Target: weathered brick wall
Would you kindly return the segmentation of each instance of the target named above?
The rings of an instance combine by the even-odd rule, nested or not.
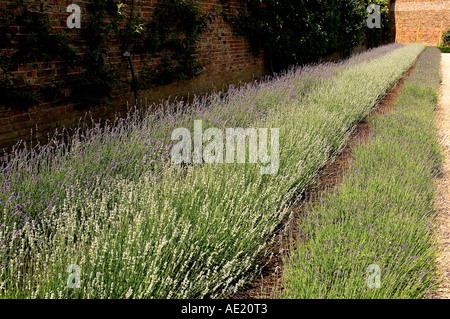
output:
[[[396,37],[398,42],[405,43],[419,42],[425,45],[434,46],[438,44],[442,24],[444,33],[450,28],[450,0],[397,0],[391,2],[390,12],[391,14],[391,19],[395,19],[395,23],[393,23],[391,32]]]
[[[266,73],[263,55],[256,57],[251,54],[249,43],[243,38],[235,36],[230,25],[224,21],[222,15],[218,14],[213,22],[209,26],[209,31],[202,35],[198,43],[198,59],[204,67],[202,74],[194,79],[180,81],[155,89],[140,92],[139,98],[145,100],[149,103],[170,97],[205,93],[215,88],[220,89],[227,84],[243,82],[252,80]],[[20,139],[29,140],[33,130],[33,139],[38,138],[44,143],[48,134],[52,135],[56,128],[76,126],[79,120],[87,111],[76,110],[70,102],[63,105],[53,105],[42,101],[39,106],[33,107],[25,111],[7,109],[0,105],[0,149],[4,147],[8,148]],[[117,112],[122,114],[126,113],[127,100],[131,106],[135,97],[127,85],[114,87],[114,107],[109,106],[95,107],[90,109],[95,119],[113,119]],[[57,80],[70,75],[64,74],[61,63],[37,63],[33,65],[31,71],[24,68],[17,70],[16,75],[22,75],[32,84],[48,83],[53,76]],[[71,3],[80,5],[82,9],[86,7],[87,0],[56,0],[49,2],[51,15],[57,19],[59,24],[57,28],[67,28],[66,20],[69,15],[66,11],[67,6]],[[223,9],[219,0],[196,0],[204,13]],[[109,47],[108,62],[115,63],[124,63],[122,52],[118,51],[117,43],[111,42]],[[143,17],[150,17],[155,8],[157,0],[143,0],[135,2],[139,3]],[[75,42],[80,39],[79,30],[72,29],[71,39]],[[239,0],[234,0],[230,2],[232,8],[236,9],[239,5]],[[132,61],[139,70],[140,62],[138,58]],[[82,15],[82,25],[87,22],[86,17]],[[4,7],[9,0],[4,0],[0,5]],[[19,28],[12,24],[10,28]],[[130,81],[131,74],[127,74]]]

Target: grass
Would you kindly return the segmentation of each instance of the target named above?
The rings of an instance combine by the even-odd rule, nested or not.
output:
[[[438,96],[440,61],[440,50],[428,47],[418,60],[416,68],[406,82],[403,90],[399,96],[393,113],[375,118],[371,123],[376,136],[366,144],[356,147],[354,151],[354,165],[345,174],[342,184],[323,196],[300,221],[299,242],[291,247],[290,254],[285,257],[285,269],[284,278],[286,289],[284,297],[299,298],[428,298],[437,283],[434,276],[437,246],[433,239],[434,203],[435,178],[438,172],[441,160],[437,134],[434,124],[435,108]],[[369,287],[368,282],[375,278],[369,265],[378,265],[380,272],[380,288]]]
[[[154,115],[149,114],[140,122],[136,114],[114,125],[76,131],[65,144],[56,136],[51,143],[31,152],[17,149],[11,154],[5,154],[0,167],[0,296],[4,298],[179,298],[222,297],[234,292],[258,271],[258,258],[297,194],[301,193],[323,165],[345,142],[353,126],[362,119],[412,64],[423,49],[421,45],[413,44],[382,47],[338,63],[293,68],[277,77],[196,100],[189,106],[179,102]],[[180,166],[170,163],[170,150],[174,143],[169,138],[174,128],[185,127],[191,130],[195,119],[203,119],[203,128],[250,127],[280,128],[280,160],[278,174],[262,176],[259,164],[213,164]],[[73,264],[80,267],[81,288],[68,288],[68,267]]]

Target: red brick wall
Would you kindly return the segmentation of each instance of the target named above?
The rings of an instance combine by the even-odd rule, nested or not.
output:
[[[263,55],[256,57],[251,54],[249,43],[244,38],[235,36],[230,25],[224,21],[221,14],[217,14],[216,18],[209,26],[209,31],[202,35],[198,43],[198,59],[204,67],[202,75],[190,80],[184,80],[151,90],[140,92],[139,98],[145,100],[149,103],[170,97],[205,93],[216,88],[220,89],[227,84],[243,82],[252,80],[266,73],[264,65]],[[56,128],[67,127],[74,127],[87,111],[75,110],[73,104],[67,103],[63,105],[55,106],[48,103],[41,102],[39,106],[33,107],[26,111],[12,110],[0,105],[0,149],[4,147],[8,148],[20,139],[29,140],[33,129],[33,139],[37,137],[44,143],[48,134],[53,134]],[[95,107],[91,109],[94,119],[112,119],[117,112],[124,114],[128,100],[132,106],[134,98],[127,85],[114,87],[114,107],[109,106]],[[59,63],[36,63],[30,71],[23,68],[18,69],[15,75],[23,75],[31,84],[37,84],[49,82],[51,78],[61,79],[65,75]],[[70,3],[81,5],[82,10],[86,8],[87,0],[55,0],[47,2],[52,5],[47,11],[58,20],[58,26],[54,29],[66,28],[66,20],[69,14],[65,10]],[[196,0],[204,13],[223,9],[219,0]],[[117,44],[112,42],[109,49],[107,62],[116,63],[124,63],[122,52],[118,51]],[[140,9],[144,17],[150,17],[158,0],[141,0],[135,2],[140,4]],[[71,37],[75,41],[79,38],[79,30],[71,29]],[[231,5],[235,10],[239,5],[239,0],[232,0]],[[137,58],[133,62],[138,70],[140,62]],[[86,20],[86,16],[82,14],[82,27]],[[0,5],[4,7],[9,0],[5,0]],[[128,80],[132,75],[128,74]]]
[[[398,42],[405,43],[419,42],[425,45],[434,46],[438,44],[442,23],[444,33],[450,28],[450,0],[396,0],[391,2],[391,19],[394,18],[395,22],[392,27],[392,33],[396,37]]]

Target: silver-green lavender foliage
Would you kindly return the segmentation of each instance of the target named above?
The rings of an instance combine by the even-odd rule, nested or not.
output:
[[[0,184],[2,191],[0,198],[0,293],[2,297],[39,298],[188,298],[225,296],[243,285],[257,270],[257,258],[283,217],[289,213],[289,205],[296,194],[301,193],[323,165],[344,143],[354,124],[361,120],[411,65],[424,47],[417,45],[390,45],[340,63],[294,68],[274,78],[203,98],[196,98],[192,104],[166,105],[165,110],[153,115],[147,114],[141,123],[136,113],[115,125],[78,131],[67,145],[57,139],[35,152],[18,151],[5,157],[1,165]],[[213,164],[182,167],[170,163],[170,132],[177,127],[192,128],[194,119],[203,119],[207,127],[263,127],[280,129],[280,169],[276,175],[261,175],[258,164]],[[80,266],[80,288],[69,288],[69,265]]]
[[[438,283],[435,271],[437,248],[435,237],[434,209],[435,185],[441,158],[435,123],[435,109],[438,97],[440,62],[440,51],[435,48],[428,48],[420,57],[413,72],[406,82],[403,90],[396,101],[396,109],[393,113],[375,118],[372,122],[376,136],[369,143],[358,146],[354,151],[355,165],[344,175],[343,182],[336,189],[321,197],[316,205],[310,209],[300,221],[299,240],[285,257],[285,269],[284,278],[286,290],[283,298],[426,298],[432,296],[434,289]],[[378,274],[371,270],[374,266],[380,270]],[[379,275],[378,287],[374,280]]]

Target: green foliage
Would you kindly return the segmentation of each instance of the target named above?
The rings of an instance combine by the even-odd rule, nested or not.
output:
[[[1,103],[7,107],[27,109],[31,106],[39,104],[41,98],[53,101],[63,96],[62,90],[67,89],[71,98],[80,108],[86,108],[110,101],[113,86],[120,83],[126,83],[134,91],[136,99],[139,90],[167,84],[180,79],[189,79],[200,74],[202,67],[196,57],[196,42],[201,34],[206,30],[207,24],[214,17],[210,14],[201,15],[200,8],[193,1],[171,0],[161,0],[151,18],[147,21],[140,16],[138,2],[133,0],[128,5],[116,0],[91,0],[85,9],[83,27],[80,31],[72,30],[71,34],[78,31],[84,45],[76,45],[77,51],[69,47],[69,34],[65,27],[59,33],[54,28],[56,24],[48,13],[48,0],[17,0],[0,12],[0,23],[0,71],[0,92],[3,98]],[[36,62],[60,62],[64,67],[67,75],[70,70],[77,70],[70,76],[58,81],[47,79],[45,84],[32,86],[25,77],[14,74],[23,65],[31,70]],[[121,62],[113,65],[108,55],[110,42],[118,43],[121,54],[129,52],[131,56],[123,56]],[[143,61],[143,67],[135,72],[132,61],[135,55]],[[21,33],[8,25],[20,25]],[[127,80],[127,73],[131,71],[131,81]]]
[[[22,66],[31,71],[33,64],[40,62],[65,61],[67,67],[75,65],[77,58],[74,50],[68,46],[66,34],[54,34],[52,26],[56,23],[44,12],[48,8],[47,1],[34,1],[17,0],[8,5],[5,10],[0,10],[0,55],[0,92],[2,97],[1,104],[16,109],[26,109],[31,106],[38,105],[40,97],[48,101],[52,101],[56,93],[55,91],[56,85],[46,84],[32,85],[22,76],[18,76],[13,73]],[[21,26],[21,32],[10,30],[8,24]]]
[[[443,35],[443,46],[448,46],[446,47],[450,46],[450,29],[445,33]]]
[[[152,19],[147,23],[135,15],[133,8],[128,12],[128,20],[126,31],[122,34],[120,39],[124,50],[145,57],[144,66],[139,74],[133,76],[133,86],[135,90],[164,85],[182,79],[189,79],[201,74],[203,68],[195,56],[197,52],[196,43],[199,37],[207,28],[207,24],[214,18],[212,14],[201,14],[200,9],[193,1],[165,0],[163,4],[156,8]],[[149,62],[156,59],[160,62],[155,67],[149,67]]]
[[[443,53],[450,53],[450,47],[448,46],[444,47],[442,46],[440,47],[436,47]]]
[[[92,0],[86,8],[90,15],[90,21],[86,26],[81,29],[80,34],[85,41],[86,47],[83,58],[79,66],[85,71],[69,79],[69,84],[72,89],[71,94],[71,99],[75,101],[78,107],[85,108],[101,104],[107,98],[111,98],[111,89],[113,84],[117,82],[118,74],[118,70],[108,66],[106,63],[108,50],[108,40],[111,40],[113,33],[117,34],[121,17],[117,11],[117,5],[114,0],[102,0],[96,1]]]
[[[193,57],[196,53],[196,42],[200,34],[206,30],[207,26],[207,22],[213,19],[212,14],[200,15],[200,10],[195,6],[193,1],[182,1],[171,0],[166,2],[166,5],[155,10],[155,18],[147,26],[147,34],[141,46],[136,49],[143,53],[152,54],[161,59],[161,63],[155,71],[154,78],[156,85],[162,85],[170,82],[174,80],[191,78],[200,74],[202,69],[202,65]]]
[[[160,1],[150,21],[145,21],[140,15],[136,1],[132,0],[129,6],[115,0],[105,0],[97,1],[93,0],[87,8],[92,15],[92,22],[82,33],[89,48],[82,65],[87,71],[80,77],[76,79],[77,83],[73,92],[73,98],[78,100],[82,106],[89,106],[100,103],[105,97],[111,98],[111,88],[114,83],[126,82],[133,91],[137,100],[139,90],[164,85],[182,79],[189,79],[201,74],[202,67],[195,57],[196,51],[196,43],[200,35],[206,30],[207,22],[213,20],[210,14],[203,15],[193,1],[169,0]],[[107,46],[110,40],[117,40],[121,54],[128,53],[120,67],[114,68],[106,63]],[[143,61],[143,67],[136,73],[132,59],[137,54]],[[124,75],[129,71],[131,72],[131,81],[123,80]],[[119,28],[119,24],[125,24],[124,28]]]
[[[243,7],[237,15],[225,14],[226,19],[232,23],[238,34],[248,37],[256,55],[263,49],[271,69],[276,71],[296,63],[302,64],[316,60],[318,57],[327,55],[337,51],[342,52],[347,56],[353,47],[360,43],[364,25],[364,9],[361,0],[291,0],[285,1],[263,0],[249,0],[246,7]],[[222,1],[226,7],[228,1]]]

